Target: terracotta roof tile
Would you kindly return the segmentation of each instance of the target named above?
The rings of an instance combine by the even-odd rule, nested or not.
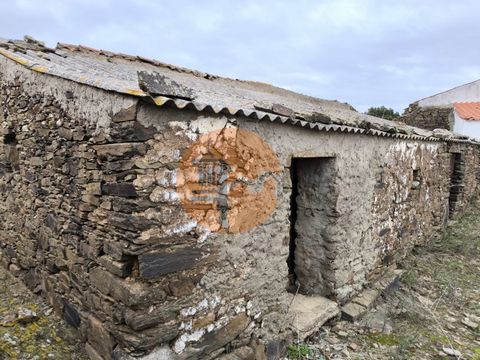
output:
[[[462,119],[469,120],[479,121],[480,119],[480,102],[461,102],[457,103],[454,103],[454,108],[458,116],[462,118]]]

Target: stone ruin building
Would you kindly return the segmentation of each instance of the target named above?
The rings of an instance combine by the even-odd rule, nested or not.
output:
[[[479,143],[446,131],[433,132],[360,114],[347,104],[313,98],[262,83],[228,79],[147,59],[61,43],[54,50],[28,38],[23,41],[0,40],[0,119],[2,135],[0,150],[0,256],[2,265],[25,282],[34,292],[43,294],[77,333],[91,359],[278,359],[293,338],[304,338],[332,317],[356,318],[399,274],[395,264],[413,248],[441,232],[450,216],[461,213],[478,191]]]

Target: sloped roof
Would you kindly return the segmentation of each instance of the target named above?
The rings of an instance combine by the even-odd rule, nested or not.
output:
[[[49,49],[36,40],[19,41],[0,40],[0,54],[28,67],[32,70],[53,75],[103,89],[136,96],[145,97],[150,96],[148,89],[140,88],[138,72],[159,74],[169,81],[191,90],[192,96],[188,98],[172,93],[162,94],[167,99],[189,100],[199,104],[204,104],[216,108],[245,109],[270,112],[272,104],[280,104],[298,113],[331,112],[352,109],[350,105],[334,101],[323,100],[297,93],[260,82],[235,80],[175,66],[151,59],[89,48],[84,46],[71,45],[59,43],[55,49]]]
[[[480,119],[480,102],[458,102],[453,104],[456,112],[459,117],[466,120],[479,121]]]
[[[355,111],[350,105],[333,100],[324,100],[301,94],[260,82],[237,80],[217,76],[168,64],[151,59],[89,48],[84,46],[58,43],[55,49],[46,47],[43,43],[26,36],[24,40],[9,40],[0,38],[0,55],[1,55],[38,73],[48,74],[105,90],[135,96],[152,102],[159,106],[171,106],[176,108],[227,114],[247,117],[252,119],[284,123],[324,131],[334,131],[358,133],[387,137],[407,138],[434,141],[447,137],[452,141],[466,141],[465,137],[456,138],[453,134],[440,136],[425,130],[366,115]]]

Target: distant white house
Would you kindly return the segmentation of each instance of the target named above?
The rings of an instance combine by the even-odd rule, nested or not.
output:
[[[445,128],[459,134],[480,139],[480,79],[476,81],[459,86],[417,101],[409,106],[409,108],[405,111],[403,120],[409,124],[433,130],[435,128]]]
[[[454,110],[454,124],[453,131],[457,133],[480,139],[480,102],[453,102]]]

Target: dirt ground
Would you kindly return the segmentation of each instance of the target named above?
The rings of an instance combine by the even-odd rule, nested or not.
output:
[[[450,223],[444,236],[425,246],[418,248],[400,265],[405,271],[402,277],[400,289],[386,296],[361,320],[354,324],[341,321],[323,328],[304,343],[289,345],[289,359],[469,359],[480,360],[480,202],[477,202],[462,218]]]
[[[0,266],[0,359],[75,359],[86,359],[83,349],[83,344],[76,343],[66,324],[54,313],[52,308],[39,296],[34,294],[21,282]]]

